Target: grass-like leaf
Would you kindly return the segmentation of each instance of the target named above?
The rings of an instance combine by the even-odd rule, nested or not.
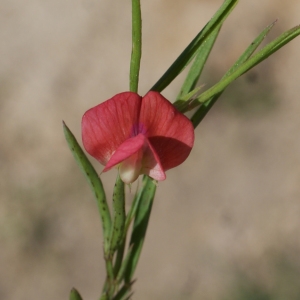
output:
[[[221,92],[233,81],[242,75],[267,58],[272,54],[277,51],[282,47],[300,34],[300,25],[285,32],[273,41],[267,45],[257,53],[243,63],[237,66],[228,76],[224,77],[219,82],[196,98],[193,102],[185,104],[185,107],[181,109],[182,113],[190,110],[209,100],[214,96]]]
[[[137,265],[140,255],[145,237],[152,206],[155,194],[156,188],[156,182],[149,177],[145,175],[143,178],[143,184],[142,191],[135,216],[132,233],[130,241],[130,246],[132,249],[129,253],[128,261],[127,266],[124,277],[125,283],[129,284],[132,280],[133,275]]]
[[[223,77],[224,79],[228,76],[233,72],[242,64],[246,61],[248,60],[264,39],[273,27],[275,25],[276,21],[275,21],[263,30],[259,35],[250,45],[234,64],[227,72]],[[193,115],[191,119],[193,125],[195,129],[203,119],[214,104],[218,99],[221,95],[222,91],[214,96],[208,101],[204,102]]]
[[[127,300],[127,299],[129,300],[133,293],[130,293],[132,283],[129,285],[124,285],[118,292],[114,297],[112,300]]]
[[[178,95],[177,100],[181,100],[182,97],[190,92],[195,88],[203,69],[206,62],[214,44],[219,33],[221,28],[221,24],[214,29],[214,30],[208,37],[204,43],[200,46],[198,50],[194,61],[184,82]]]
[[[196,55],[195,59],[183,84],[177,99],[174,104],[179,111],[181,106],[181,105],[191,98],[189,95],[194,89],[196,94],[198,92],[195,88],[198,81],[202,73],[202,71],[210,53],[221,29],[221,25],[218,25],[212,33],[207,39],[199,48]]]
[[[109,210],[107,203],[104,189],[101,181],[97,173],[92,165],[81,148],[73,134],[63,121],[63,128],[66,139],[70,149],[71,150],[76,161],[82,171],[86,177],[88,182],[90,185],[95,197],[97,201],[99,211],[102,221],[102,225],[104,240],[104,252],[107,253],[109,246],[111,227],[111,218]]]
[[[193,58],[196,54],[199,48],[207,39],[214,31],[216,27],[217,27],[223,23],[238,2],[238,0],[225,0],[223,4],[212,18],[199,33],[192,41],[163,75],[154,85],[151,90],[160,92],[166,88],[182,71],[188,64]]]
[[[121,179],[119,174],[118,173],[117,177],[113,192],[113,204],[114,214],[111,234],[109,250],[109,256],[113,256],[114,252],[118,249],[121,244],[123,240],[123,238],[125,223],[126,216],[125,211],[125,187],[124,183]]]
[[[74,288],[72,288],[72,289],[69,296],[69,300],[82,300],[82,298],[78,291]]]

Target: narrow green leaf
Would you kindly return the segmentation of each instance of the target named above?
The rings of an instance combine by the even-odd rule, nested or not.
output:
[[[277,51],[282,47],[300,34],[300,26],[297,26],[282,34],[276,39],[270,43],[257,53],[242,64],[238,66],[236,70],[229,75],[225,77],[219,82],[209,89],[203,93],[192,102],[186,105],[181,111],[185,112],[192,109],[209,100],[215,95],[221,92],[233,81],[267,58],[272,54]]]
[[[166,72],[163,75],[154,85],[151,90],[160,92],[166,88],[182,71],[195,55],[199,47],[206,41],[209,36],[215,29],[217,27],[223,23],[238,2],[238,0],[225,0],[223,4],[215,14],[212,18],[192,41],[179,56]]]
[[[273,27],[275,25],[276,21],[275,21],[263,30],[259,35],[250,45],[234,64],[223,77],[224,78],[228,76],[233,72],[242,64],[246,61],[248,60],[264,39]],[[192,122],[195,129],[197,127],[220,96],[223,93],[221,92],[214,96],[208,101],[204,102],[194,114],[191,119]]]
[[[132,283],[129,285],[125,285],[123,286],[112,300],[126,300],[131,298],[129,297],[131,297],[133,293],[128,294],[130,291]]]
[[[82,298],[78,291],[74,288],[72,288],[72,289],[69,296],[69,300],[82,300]]]
[[[148,224],[150,216],[156,189],[156,181],[147,176],[144,176],[143,181],[142,193],[140,199],[135,217],[130,243],[130,247],[132,247],[132,252],[129,258],[128,266],[125,272],[124,278],[126,283],[130,283],[131,281],[139,259],[145,237]]]
[[[69,147],[73,154],[76,161],[86,177],[88,182],[89,183],[97,201],[98,207],[102,222],[102,226],[104,239],[104,252],[107,253],[109,246],[111,227],[111,218],[109,210],[107,203],[105,194],[102,183],[97,173],[92,165],[81,148],[76,139],[64,122],[63,121],[63,126],[65,137],[69,146]]]
[[[142,49],[142,26],[141,13],[140,0],[132,0],[132,47],[130,67],[130,91],[138,93],[138,87],[139,77],[140,65]]]
[[[133,248],[132,244],[129,248],[129,249],[125,258],[122,262],[121,266],[118,273],[116,277],[116,281],[119,285],[121,283],[124,278],[125,273],[128,267],[128,263],[132,260],[131,259]]]
[[[117,250],[116,256],[113,268],[114,276],[115,278],[119,272],[122,265],[125,251],[126,241],[126,233],[124,230],[124,235],[120,245],[118,249]]]
[[[111,236],[109,250],[109,256],[111,256],[112,257],[114,253],[120,245],[123,239],[124,235],[125,219],[126,219],[125,210],[125,187],[124,183],[121,179],[119,174],[118,173],[117,177],[113,192],[113,202],[114,216]]]
[[[127,234],[127,232],[131,223],[134,218],[135,217],[138,206],[139,205],[143,189],[141,188],[142,189],[137,189],[137,192],[136,192],[131,206],[126,218],[125,225],[125,234]]]
[[[220,31],[222,25],[218,25],[212,32],[208,37],[201,45],[198,50],[194,61],[184,82],[178,95],[177,100],[178,101],[182,100],[182,97],[191,92],[195,87],[202,73],[202,71],[210,53],[218,35]],[[176,105],[176,102],[173,104]]]
[[[103,295],[102,293],[100,300],[109,300],[108,297],[108,296],[105,292]]]
[[[130,300],[133,294],[133,292],[126,297],[127,298],[121,299],[124,300]]]

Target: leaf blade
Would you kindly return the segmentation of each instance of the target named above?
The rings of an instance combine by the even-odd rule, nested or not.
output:
[[[261,62],[267,58],[272,54],[278,50],[300,34],[300,25],[299,25],[284,33],[277,38],[272,42],[270,43],[257,53],[246,61],[228,76],[223,78],[223,79],[206,91],[199,96],[190,104],[185,106],[182,112],[185,112],[190,110],[209,100],[215,95],[221,92],[233,81],[242,75]]]
[[[97,173],[80,146],[77,141],[73,134],[63,121],[63,128],[66,140],[71,151],[77,163],[84,174],[91,188],[96,199],[98,205],[98,209],[101,217],[102,222],[102,226],[104,241],[104,250],[105,254],[108,251],[109,245],[111,225],[111,219],[104,189],[101,181]]]
[[[198,49],[208,37],[214,30],[215,28],[223,23],[238,2],[238,0],[225,0],[222,5],[211,19],[192,41],[183,51],[169,68],[162,76],[153,86],[150,90],[161,92],[163,90],[178,76],[195,55]]]
[[[127,266],[124,276],[125,283],[130,283],[134,274],[141,252],[143,245],[151,212],[153,202],[156,190],[156,182],[149,177],[145,175],[143,179],[143,183],[142,192],[135,217],[132,233],[130,241],[130,246],[132,249],[129,253],[130,257],[125,259],[128,259]]]
[[[69,300],[82,300],[82,298],[78,291],[74,288],[72,288],[71,292],[70,290]]]
[[[250,45],[233,65],[226,73],[223,77],[224,79],[228,76],[238,68],[238,66],[248,60],[261,43],[267,35],[271,30],[277,21],[275,21],[265,28],[254,40]],[[214,96],[208,101],[203,103],[193,115],[191,118],[194,128],[196,128],[200,123],[221,95],[223,91]]]

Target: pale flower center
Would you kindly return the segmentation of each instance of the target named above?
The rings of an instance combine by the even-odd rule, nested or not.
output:
[[[143,153],[143,149],[138,150],[138,151],[122,162],[120,163],[119,170],[120,176],[123,182],[127,183],[128,184],[133,182],[137,179],[141,172],[142,166]]]

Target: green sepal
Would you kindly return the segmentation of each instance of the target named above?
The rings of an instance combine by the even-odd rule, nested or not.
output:
[[[69,300],[82,300],[82,298],[78,291],[74,288],[72,288],[71,292],[70,290]]]
[[[82,171],[86,177],[88,182],[90,185],[98,204],[98,209],[101,217],[104,240],[104,252],[107,253],[109,247],[111,228],[111,218],[109,210],[107,203],[104,189],[101,181],[97,173],[92,165],[88,159],[72,133],[63,121],[63,126],[65,137],[70,148],[77,163]]]

